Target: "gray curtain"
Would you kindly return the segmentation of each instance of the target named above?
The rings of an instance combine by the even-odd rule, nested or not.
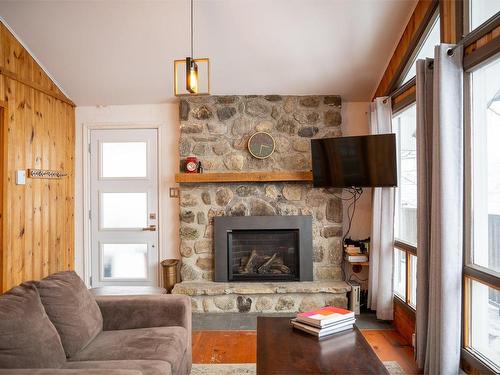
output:
[[[453,375],[459,373],[461,334],[463,223],[463,89],[462,49],[451,45],[436,46],[433,74],[428,61],[418,63],[417,70],[417,80],[418,176],[418,219],[419,223],[418,246],[417,303],[417,360],[427,374]],[[430,106],[432,102],[432,117]]]
[[[417,141],[417,204],[418,229],[417,285],[416,342],[415,358],[419,368],[424,368],[427,342],[429,291],[429,262],[431,210],[432,153],[433,111],[433,59],[417,60],[416,69],[417,73],[416,77]]]

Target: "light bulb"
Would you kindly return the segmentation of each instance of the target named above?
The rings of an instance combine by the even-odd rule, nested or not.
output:
[[[190,92],[191,93],[195,93],[195,95],[198,91],[198,67],[196,63],[190,58],[188,58],[190,57],[186,58],[186,90]]]

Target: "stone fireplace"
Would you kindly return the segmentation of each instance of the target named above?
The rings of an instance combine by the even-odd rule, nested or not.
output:
[[[194,312],[250,311],[282,312],[303,310],[328,304],[347,306],[346,292],[351,289],[342,279],[342,202],[337,196],[339,189],[314,189],[311,182],[264,181],[258,182],[181,183],[179,191],[180,201],[181,274],[182,282],[176,285],[174,292],[192,296]],[[310,138],[341,136],[341,100],[339,96],[220,96],[190,97],[180,100],[181,136],[179,150],[181,159],[194,154],[203,163],[205,173],[216,172],[284,172],[311,171]],[[258,130],[271,134],[275,142],[275,152],[267,159],[255,159],[247,149],[248,138]],[[296,228],[279,227],[282,220],[294,220],[307,222],[307,247]],[[218,225],[227,221],[244,223],[222,233],[218,233]],[[251,221],[267,225],[251,226]]]
[[[256,216],[234,217],[218,217],[214,219],[215,237],[215,282],[235,281],[313,281],[312,262],[312,216],[303,216]]]

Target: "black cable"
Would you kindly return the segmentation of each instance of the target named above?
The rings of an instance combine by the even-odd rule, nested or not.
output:
[[[352,201],[349,205],[347,209],[348,222],[348,226],[347,230],[342,239],[343,244],[345,240],[351,229],[352,225],[352,221],[354,217],[356,208],[356,204],[357,202],[360,198],[363,192],[362,188],[359,188],[353,187],[349,189],[349,191],[352,195]],[[353,208],[352,215],[351,214],[351,207]]]

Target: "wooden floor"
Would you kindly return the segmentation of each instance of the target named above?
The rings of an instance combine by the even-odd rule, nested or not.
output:
[[[212,363],[256,363],[256,331],[195,331],[193,334],[193,363],[207,364]],[[375,352],[382,361],[397,361],[403,370],[408,374],[417,374],[419,373],[413,360],[413,354],[412,349],[396,331],[392,330],[362,330],[362,333],[373,348]]]

